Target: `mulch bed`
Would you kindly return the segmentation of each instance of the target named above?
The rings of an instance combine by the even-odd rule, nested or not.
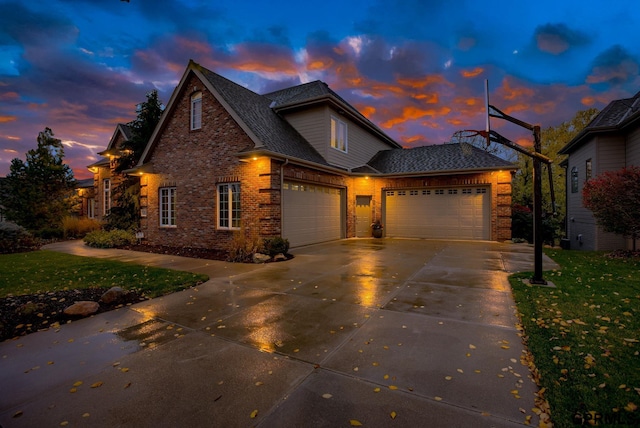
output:
[[[136,244],[120,247],[122,249],[159,254],[164,254],[195,258],[224,261],[228,261],[228,254],[226,251],[210,249],[185,247],[156,246],[140,244]]]
[[[63,310],[77,301],[97,301],[109,288],[87,288],[43,293],[30,295],[12,296],[0,299],[0,341],[26,335],[43,329],[54,328],[79,318],[64,315]],[[120,307],[148,299],[140,293],[130,290],[117,304],[106,304],[100,301],[98,313],[109,311]]]

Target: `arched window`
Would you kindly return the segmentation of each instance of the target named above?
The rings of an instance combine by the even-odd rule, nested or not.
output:
[[[571,170],[571,192],[573,193],[577,193],[578,191],[578,168],[574,166]]]
[[[200,129],[202,125],[202,92],[196,92],[191,97],[191,125],[190,129],[195,130]]]

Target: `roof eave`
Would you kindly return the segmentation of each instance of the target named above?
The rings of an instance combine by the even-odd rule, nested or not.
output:
[[[519,168],[513,164],[506,166],[485,167],[479,168],[456,169],[442,170],[420,171],[401,173],[381,173],[380,176],[389,177],[421,177],[426,176],[449,175],[461,175],[475,173],[489,172],[509,170],[510,171],[514,171]]]

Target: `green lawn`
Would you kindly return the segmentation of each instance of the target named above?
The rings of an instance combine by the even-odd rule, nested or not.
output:
[[[77,289],[94,287],[109,288],[113,286],[119,286],[127,290],[139,290],[149,297],[155,297],[195,285],[208,280],[206,275],[145,266],[109,260],[77,256],[50,251],[40,251],[0,255],[0,299],[9,295],[22,295],[69,289]]]
[[[533,286],[522,283],[521,278],[529,278],[531,273],[513,275],[510,279],[530,351],[540,375],[540,381],[551,409],[551,416],[555,427],[574,427],[582,419],[587,426],[599,417],[599,426],[640,426],[640,371],[640,259],[610,259],[602,252],[587,252],[547,249],[545,253],[561,266],[561,270],[545,273],[545,278],[555,284],[556,288]]]

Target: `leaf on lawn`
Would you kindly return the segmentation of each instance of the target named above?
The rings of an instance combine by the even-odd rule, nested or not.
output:
[[[257,414],[258,416],[258,411],[257,409],[253,411],[252,411],[250,415],[250,418],[256,418]]]
[[[390,414],[391,419],[395,419],[397,415],[398,414],[394,411],[393,410]]]
[[[623,340],[628,343],[638,343],[638,340],[637,339],[629,338],[624,338]]]
[[[353,419],[350,420],[350,425],[353,426],[362,426],[362,423],[360,421]]]
[[[639,407],[632,402],[630,402],[623,408],[629,412],[634,412]]]

